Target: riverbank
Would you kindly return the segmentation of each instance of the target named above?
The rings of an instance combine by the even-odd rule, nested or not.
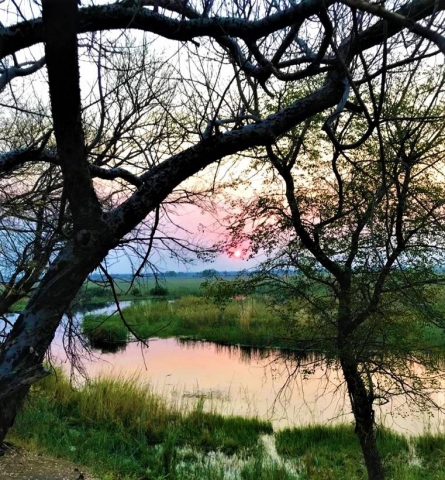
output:
[[[93,474],[103,480],[162,479],[193,480],[197,479],[222,480],[235,479],[250,480],[343,479],[358,480],[364,478],[365,470],[359,446],[351,425],[341,425],[328,427],[314,426],[273,431],[271,423],[252,418],[219,415],[212,410],[211,399],[202,398],[195,403],[182,399],[172,407],[148,387],[133,380],[96,379],[81,389],[73,389],[60,370],[56,376],[49,377],[35,386],[8,439],[34,451],[39,451],[88,467]],[[379,430],[379,444],[390,478],[397,480],[431,480],[445,477],[445,436],[424,435],[410,439],[386,430]]]
[[[89,339],[92,346],[102,348],[124,345],[131,339],[168,338],[174,337],[202,341],[208,341],[226,345],[239,345],[248,347],[297,350],[303,353],[322,353],[329,356],[335,356],[335,330],[331,324],[324,324],[321,330],[319,322],[312,313],[297,303],[290,303],[270,305],[260,296],[236,296],[227,300],[222,306],[215,303],[209,298],[188,295],[171,302],[164,300],[141,302],[136,302],[129,306],[122,308],[122,318],[119,313],[109,314],[86,314],[82,320],[82,331]],[[442,328],[413,319],[409,325],[410,334],[405,336],[404,343],[400,344],[400,329],[406,330],[407,324],[403,316],[398,316],[391,325],[387,322],[384,339],[386,352],[402,347],[407,352],[444,355],[445,349],[445,340]],[[378,342],[381,338],[377,336],[373,339]]]
[[[82,322],[82,331],[94,343],[125,343],[129,339],[130,331],[139,338],[146,339],[155,336],[160,338],[185,337],[195,340],[205,340],[224,344],[279,348],[292,348],[296,346],[295,340],[284,323],[279,323],[274,313],[264,302],[253,297],[248,298],[240,297],[229,302],[221,309],[205,297],[185,296],[174,302],[160,301],[134,304],[122,310],[126,325],[119,314],[109,315],[85,315]]]

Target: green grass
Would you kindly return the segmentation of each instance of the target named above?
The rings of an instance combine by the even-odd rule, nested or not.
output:
[[[282,310],[267,305],[263,298],[257,295],[228,299],[222,309],[205,296],[185,296],[171,303],[164,300],[137,302],[123,309],[125,320],[137,337],[145,339],[152,337],[187,337],[194,340],[205,340],[225,344],[257,347],[296,348],[308,339],[316,338],[321,333],[316,318],[295,302],[286,304]],[[386,349],[393,352],[400,350],[401,355],[414,351],[439,354],[443,354],[445,347],[445,339],[443,329],[435,326],[402,320],[391,325],[392,336],[388,335],[388,327],[385,333]],[[99,345],[125,342],[128,338],[128,329],[119,315],[90,315],[84,316],[82,329],[92,342]],[[333,346],[329,339],[336,331],[328,332],[326,327],[323,331],[327,339],[327,343],[321,343],[317,346],[328,354]],[[371,337],[373,344],[382,338],[376,334]],[[405,334],[408,328],[410,335]]]
[[[165,298],[172,299],[177,299],[187,295],[201,296],[203,292],[200,285],[206,280],[203,276],[190,277],[168,278],[158,281],[161,287],[167,288],[168,292]],[[108,283],[92,282],[90,281],[85,283],[78,293],[76,299],[75,304],[83,306],[100,305],[114,301],[114,295]],[[141,300],[147,300],[153,298],[151,291],[156,285],[155,279],[145,279],[134,284],[133,288],[129,290],[130,284],[130,280],[116,279],[115,284],[115,289],[117,296],[120,301]],[[21,312],[27,305],[29,298],[25,297],[14,304],[10,311],[17,312]]]
[[[415,439],[415,450],[419,460],[424,467],[431,473],[431,478],[440,479],[445,478],[445,436],[442,434],[435,434],[427,433],[427,434],[420,436]]]
[[[90,467],[94,473],[105,478],[121,479],[176,478],[176,468],[185,456],[197,457],[211,451],[218,451],[230,456],[235,454],[246,456],[257,448],[259,435],[272,433],[271,424],[254,418],[224,417],[218,414],[204,411],[202,401],[192,408],[184,404],[174,409],[148,388],[138,384],[136,380],[112,379],[97,379],[78,390],[72,389],[66,378],[59,371],[56,379],[54,375],[36,385],[22,412],[17,417],[10,439],[28,447]]]
[[[433,434],[426,434],[416,439],[416,450],[419,456],[425,461],[429,463],[432,462],[434,463],[437,462],[443,463],[445,460],[445,443],[443,435]]]
[[[302,473],[301,480],[310,479],[314,480],[337,479],[353,480],[366,479],[366,470],[358,441],[351,425],[328,426],[314,425],[303,428],[287,429],[281,431],[276,434],[276,444],[278,453],[284,457],[299,458],[302,466]],[[426,435],[410,439],[385,429],[378,429],[377,440],[379,451],[383,460],[387,478],[397,480],[421,480],[445,478],[445,464],[440,454],[445,447],[445,436],[440,436],[434,441],[430,441],[430,436]],[[436,461],[430,463],[423,461],[429,456],[436,456]],[[425,444],[429,445],[428,454],[424,454]],[[412,455],[413,450],[417,453],[418,459],[414,459]]]
[[[134,380],[98,378],[79,389],[73,389],[64,375],[57,371],[57,376],[50,377],[35,385],[7,440],[30,449],[66,459],[89,468],[99,480],[203,480],[225,480],[231,478],[249,480],[365,480],[366,473],[358,441],[351,425],[323,426],[315,425],[278,431],[274,436],[270,423],[259,420],[239,417],[224,417],[211,411],[206,413],[202,400],[195,407],[182,402],[173,407],[148,387]],[[389,480],[437,480],[445,478],[445,435],[426,434],[411,439],[383,429],[378,431],[378,445]]]
[[[90,339],[97,344],[101,344],[114,343],[118,344],[127,342],[129,338],[129,329],[121,322],[109,321],[107,316],[94,316],[88,315],[84,317],[83,332],[90,336]]]
[[[159,301],[147,303],[137,303],[123,310],[125,320],[138,337],[145,339],[154,336],[165,338],[176,336],[185,336],[193,339],[210,341],[229,344],[237,344],[261,347],[273,346],[289,348],[293,346],[293,342],[287,331],[277,322],[274,313],[260,300],[253,297],[242,300],[232,300],[223,311],[204,297],[186,296],[173,303]],[[82,328],[84,333],[93,341],[106,341],[119,343],[124,340],[128,330],[118,314],[112,316],[100,315],[86,315],[83,320]]]
[[[205,278],[197,276],[197,277],[168,278],[164,280],[160,280],[158,284],[169,291],[165,298],[172,299],[177,299],[183,296],[190,295],[199,296],[203,294],[201,286]],[[121,301],[128,300],[141,300],[153,298],[151,291],[156,285],[155,279],[146,279],[136,282],[130,290],[131,281],[120,279],[115,280],[115,289],[117,296]],[[113,291],[107,283],[100,284],[100,283],[87,282],[80,291],[77,298],[80,303],[86,305],[104,303],[114,301]]]
[[[27,297],[20,300],[13,304],[13,305],[11,308],[11,312],[14,313],[20,313],[26,306],[29,300],[29,298]]]

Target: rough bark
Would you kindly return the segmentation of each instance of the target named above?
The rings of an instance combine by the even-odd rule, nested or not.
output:
[[[148,9],[140,8],[140,2],[117,2],[111,5],[93,6],[80,9],[77,27],[78,33],[82,33],[101,30],[126,29],[130,28],[152,32],[173,40],[185,41],[204,36],[215,38],[231,36],[252,41],[299,22],[317,13],[321,7],[326,8],[335,2],[323,2],[316,0],[296,4],[274,15],[269,15],[254,21],[228,17],[198,18],[185,21],[168,17]],[[4,28],[0,34],[0,56],[3,57],[45,41],[45,32],[41,18]],[[361,50],[369,48],[381,42],[387,34],[392,35],[406,27],[397,19],[391,19],[387,21],[387,33],[385,32],[383,19],[378,21],[368,29],[360,33],[354,41],[356,46]],[[393,13],[417,21],[445,9],[445,0],[416,0],[403,5]]]
[[[42,280],[38,289],[16,322],[10,334],[0,350],[0,392],[12,375],[19,375],[21,380],[16,390],[6,396],[0,396],[0,445],[11,426],[21,402],[29,389],[30,383],[36,379],[36,373],[44,358],[45,353],[50,345],[63,314],[66,310],[85,280],[90,271],[94,269],[106,255],[108,248],[102,244],[100,237],[96,237],[95,249],[90,248],[86,249],[72,242],[65,247]]]
[[[2,449],[3,442],[7,433],[13,424],[18,411],[18,406],[22,404],[29,390],[29,386],[23,386],[15,391],[13,395],[10,395],[0,400],[0,453]]]
[[[351,276],[350,272],[345,272],[340,279],[341,291],[339,298],[338,315],[338,344],[339,358],[346,384],[356,425],[355,432],[359,440],[367,471],[369,480],[384,480],[384,471],[380,455],[377,446],[375,431],[375,422],[373,406],[374,399],[364,382],[359,368],[360,366],[355,352],[360,349],[351,336],[353,321],[352,309]]]
[[[88,163],[81,114],[81,96],[80,92],[76,26],[78,13],[76,0],[45,0],[41,3],[43,7],[42,16],[46,34],[45,54],[47,62],[51,107],[58,152],[64,180],[64,191],[68,199],[73,219],[75,233],[85,230],[94,229],[101,220],[102,210],[94,189]]]
[[[352,358],[350,353],[342,353],[340,358],[343,374],[346,381],[352,408],[356,424],[355,431],[358,437],[362,452],[364,458],[369,480],[384,480],[384,471],[380,455],[378,450],[376,441],[374,417],[373,402],[369,395],[360,373],[358,363]]]

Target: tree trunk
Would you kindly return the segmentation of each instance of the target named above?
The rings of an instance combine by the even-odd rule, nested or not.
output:
[[[109,250],[103,245],[96,243],[95,248],[83,248],[71,241],[61,252],[40,283],[39,287],[25,309],[16,321],[6,340],[0,347],[0,445],[2,444],[29,389],[31,383],[45,375],[45,371],[41,367],[45,354],[51,343],[62,317],[90,272],[96,268]]]
[[[15,418],[20,406],[21,406],[25,397],[29,390],[29,386],[23,386],[17,391],[12,395],[10,395],[0,400],[0,450],[6,435],[9,430],[13,425]]]
[[[352,408],[356,424],[355,432],[358,437],[364,458],[369,480],[384,480],[384,471],[380,455],[377,448],[374,424],[374,415],[372,398],[369,395],[358,368],[358,364],[355,359],[351,359],[349,354],[340,354],[340,360],[344,377],[346,381]]]

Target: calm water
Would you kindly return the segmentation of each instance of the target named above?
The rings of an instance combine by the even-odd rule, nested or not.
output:
[[[101,375],[112,376],[138,377],[139,381],[151,384],[153,388],[175,404],[189,404],[204,399],[206,408],[215,408],[223,413],[251,416],[256,415],[265,419],[270,419],[277,428],[314,423],[348,422],[352,420],[341,373],[331,368],[315,357],[307,359],[308,367],[315,361],[316,365],[306,376],[296,371],[296,363],[291,357],[284,358],[278,351],[264,351],[221,346],[204,342],[186,342],[175,339],[151,339],[147,348],[133,342],[115,353],[105,353],[95,350],[92,357],[84,359],[83,363],[90,378]],[[416,414],[409,404],[398,410],[406,401],[401,398],[395,403],[391,403],[379,408],[377,415],[385,425],[398,431],[411,434],[419,433],[427,429],[434,430],[443,429],[445,417],[434,411],[432,415]],[[59,332],[53,343],[52,354],[69,369],[63,347],[62,336]],[[435,400],[440,406],[445,405],[445,394],[434,395]],[[111,309],[101,309],[103,313]]]

